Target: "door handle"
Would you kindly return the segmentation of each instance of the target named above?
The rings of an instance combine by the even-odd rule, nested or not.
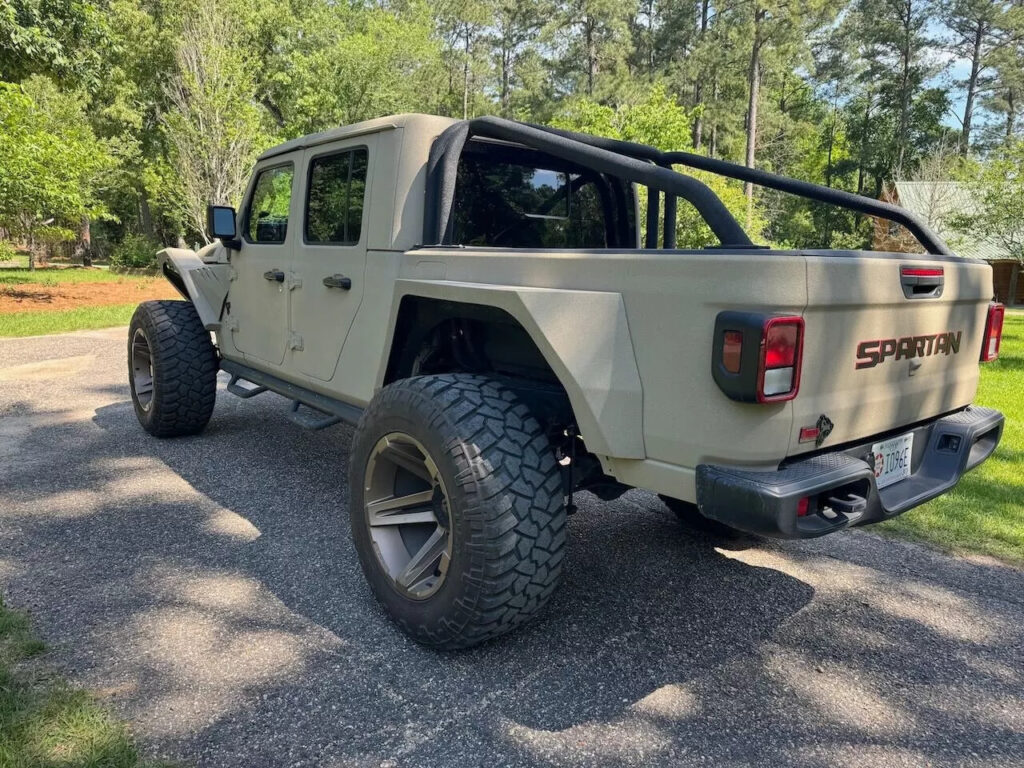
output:
[[[350,278],[340,274],[336,274],[324,278],[322,282],[325,287],[332,288],[339,288],[343,290],[350,290],[352,286],[352,282]]]
[[[263,273],[264,279],[274,282],[283,283],[285,279],[285,274],[282,270],[273,269]]]

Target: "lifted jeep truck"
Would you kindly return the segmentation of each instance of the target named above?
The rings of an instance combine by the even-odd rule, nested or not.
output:
[[[585,489],[609,500],[634,487],[655,491],[678,513],[763,536],[804,539],[889,519],[952,488],[961,475],[993,454],[1004,420],[995,410],[973,406],[981,362],[997,357],[1004,309],[994,302],[990,266],[957,258],[928,227],[899,207],[697,155],[582,135],[490,117],[466,121],[402,114],[288,141],[260,156],[240,209],[210,206],[209,229],[220,240],[196,252],[172,248],[159,252],[163,272],[188,301],[145,302],[136,311],[128,334],[129,373],[135,411],[145,430],[160,438],[201,432],[212,415],[219,369],[231,376],[226,390],[245,399],[271,389],[292,400],[291,417],[304,427],[356,424],[348,466],[350,526],[361,565],[375,595],[402,629],[418,641],[439,648],[466,647],[505,633],[534,615],[552,595],[561,572],[573,492]],[[927,254],[771,249],[755,245],[710,188],[672,166],[696,168],[891,220],[917,236]],[[696,208],[718,240],[697,251],[674,247],[679,202]]]

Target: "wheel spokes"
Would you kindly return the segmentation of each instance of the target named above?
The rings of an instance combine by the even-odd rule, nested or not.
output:
[[[415,455],[410,451],[415,451],[415,448],[394,442],[389,442],[381,453],[381,457],[388,461],[433,485],[434,479],[422,456]]]
[[[438,523],[432,508],[435,491],[431,489],[396,497],[390,497],[376,501],[367,503],[366,507],[370,526],[401,525],[415,523]]]
[[[444,561],[447,557],[447,532],[439,525],[432,535],[414,555],[396,580],[399,585],[406,589],[413,591],[417,585],[434,575],[439,568],[444,571],[447,565]]]

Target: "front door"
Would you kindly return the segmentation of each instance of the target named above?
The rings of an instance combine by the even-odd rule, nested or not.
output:
[[[362,136],[347,144],[309,150],[304,154],[306,209],[303,220],[301,237],[297,238],[292,265],[297,286],[292,294],[291,319],[294,352],[292,360],[297,371],[326,382],[333,378],[344,343],[362,299],[367,252],[367,207],[374,162],[375,136]]]
[[[294,164],[284,163],[258,170],[241,215],[243,245],[238,252],[232,253],[232,278],[227,299],[227,317],[234,347],[246,356],[278,366],[282,364],[288,341],[289,268],[292,260],[292,244],[298,237],[297,226],[291,225],[294,172]]]

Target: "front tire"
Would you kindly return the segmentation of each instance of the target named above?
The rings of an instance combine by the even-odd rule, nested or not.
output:
[[[134,409],[140,423],[147,432],[161,438],[196,434],[204,429],[212,414],[216,393],[216,377],[219,366],[217,353],[193,305],[186,301],[150,301],[140,304],[133,315],[129,329],[128,350],[129,381]]]
[[[508,632],[536,614],[549,599],[560,579],[566,535],[561,473],[547,435],[512,391],[497,381],[479,375],[430,375],[399,381],[379,391],[363,415],[355,434],[350,459],[350,515],[354,543],[365,575],[374,594],[401,629],[419,643],[445,650],[469,647]]]

